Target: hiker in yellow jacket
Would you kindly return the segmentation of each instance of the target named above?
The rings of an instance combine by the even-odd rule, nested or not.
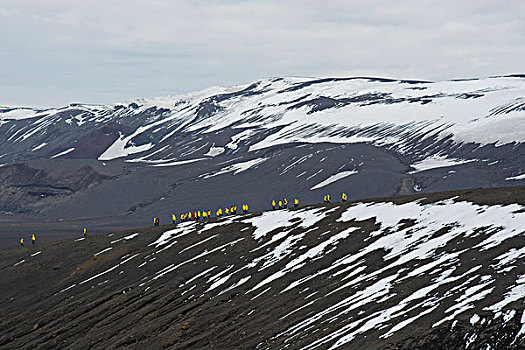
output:
[[[87,229],[85,228],[84,227],[83,232],[84,238],[87,234]]]
[[[276,208],[276,204],[275,200],[272,200],[272,209],[275,210]]]
[[[216,213],[217,218],[218,217],[221,217],[222,213],[222,209],[220,208],[219,208]]]
[[[21,246],[25,245],[24,244],[24,239],[22,238],[21,237],[20,242]]]
[[[34,245],[36,241],[36,238],[34,234],[33,233],[31,238],[32,240],[32,244]]]
[[[174,214],[172,214],[172,223],[175,224],[176,222],[176,215]]]
[[[283,203],[283,208],[287,208],[287,206],[288,202],[286,198],[284,198]]]
[[[299,201],[296,197],[294,200],[294,207],[298,207],[299,203]]]
[[[280,199],[278,203],[278,208],[281,209],[282,207],[282,202]]]
[[[229,208],[226,207],[225,210],[225,216],[229,215],[230,211],[229,213]]]
[[[348,197],[347,197],[346,193],[342,193],[342,200],[343,202],[347,201]]]

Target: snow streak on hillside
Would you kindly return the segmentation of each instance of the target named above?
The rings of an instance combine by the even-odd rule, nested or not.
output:
[[[525,335],[525,207],[518,205],[480,205],[465,201],[448,199],[425,205],[423,200],[401,204],[384,202],[272,211],[260,214],[225,218],[212,223],[183,223],[154,237],[136,234],[110,238],[105,248],[96,252],[96,257],[108,263],[93,270],[81,270],[55,286],[53,299],[57,304],[100,288],[120,292],[125,280],[126,307],[134,310],[138,304],[147,305],[150,296],[169,295],[176,300],[172,307],[199,305],[199,316],[206,319],[203,332],[209,330],[207,323],[220,324],[221,317],[214,308],[229,302],[228,315],[239,313],[238,328],[258,330],[261,320],[265,320],[261,336],[254,332],[245,341],[260,349],[291,348],[314,349],[360,348],[363,343],[373,349],[413,335],[414,328],[426,333],[441,327],[454,327],[458,320],[472,326],[461,342],[466,349],[472,342],[489,349],[509,345],[523,344]],[[521,319],[520,331],[495,338],[479,340],[487,327],[503,329],[508,322]],[[26,256],[12,268],[19,268],[33,259],[46,259],[46,250],[35,256]],[[73,242],[79,247],[87,248],[87,240]],[[164,301],[157,311],[164,314],[164,305],[173,305]],[[130,325],[126,332],[132,333],[138,325]]]
[[[389,147],[403,153],[414,150],[414,143],[430,139],[434,143],[450,138],[454,143],[498,144],[519,143],[525,141],[525,110],[524,106],[525,80],[521,75],[468,80],[435,82],[405,81],[371,78],[316,79],[312,78],[278,78],[262,80],[246,85],[227,88],[212,88],[196,93],[135,101],[107,106],[80,105],[44,110],[36,110],[25,108],[0,108],[0,129],[6,136],[5,145],[32,141],[33,146],[42,145],[37,154],[45,155],[52,151],[56,154],[80,145],[78,138],[65,138],[49,137],[59,129],[63,133],[72,133],[83,128],[84,134],[99,130],[106,138],[98,134],[93,137],[104,145],[96,155],[101,161],[125,157],[129,160],[168,163],[188,158],[194,154],[212,157],[225,151],[234,152],[240,146],[247,146],[250,152],[274,145],[295,142],[321,142],[344,143],[366,142]],[[190,148],[184,154],[178,153],[177,139],[182,134],[212,135],[226,130],[233,131],[228,139],[221,142],[195,143],[199,147]]]

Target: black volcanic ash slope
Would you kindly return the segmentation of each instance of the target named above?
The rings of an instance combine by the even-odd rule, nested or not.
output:
[[[99,349],[118,348],[145,349],[333,349],[337,348],[382,349],[517,349],[525,347],[525,187],[441,193],[348,203],[338,203],[272,211],[168,226],[98,235],[2,251],[0,266],[0,349]]]

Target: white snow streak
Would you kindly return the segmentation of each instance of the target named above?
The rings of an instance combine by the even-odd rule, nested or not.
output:
[[[325,180],[314,186],[309,189],[313,190],[321,188],[326,186],[334,182],[342,179],[349,176],[357,173],[356,169],[351,171],[344,171],[331,176]]]

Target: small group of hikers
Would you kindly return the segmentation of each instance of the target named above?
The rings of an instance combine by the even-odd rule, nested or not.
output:
[[[36,238],[35,234],[32,234],[31,241],[33,245],[36,244]],[[83,228],[83,236],[86,237],[87,235],[87,229],[85,228]],[[20,245],[23,246],[24,246],[24,238],[20,238]]]
[[[231,215],[236,215],[237,213],[237,206],[231,206],[230,208],[226,207],[226,209],[225,207],[223,212],[222,208],[220,208],[216,211],[216,217],[219,217]],[[245,214],[249,212],[248,208],[248,204],[243,204],[242,206],[243,214]]]
[[[331,203],[331,197],[329,194],[324,196],[324,203]],[[348,198],[347,194],[342,192],[341,197],[342,202],[346,202]]]
[[[32,234],[31,241],[33,245],[36,244],[36,238],[34,234]],[[21,238],[20,241],[20,245],[23,246],[24,246],[24,238]]]
[[[182,222],[191,221],[195,221],[203,219],[207,219],[212,217],[212,211],[210,210],[206,211],[202,211],[197,211],[189,212],[180,214],[179,221]],[[216,217],[219,217],[231,215],[237,215],[237,206],[230,206],[232,207],[220,208],[216,212]],[[249,208],[248,204],[242,204],[242,213],[245,214],[249,212]],[[159,226],[160,222],[160,218],[154,217],[153,222],[154,226]],[[177,221],[177,215],[172,213],[172,222],[174,225]]]
[[[283,209],[287,208],[288,202],[286,198],[282,199],[277,202],[274,200],[272,200],[272,208],[273,210],[278,209]],[[294,207],[298,207],[299,203],[299,201],[296,197],[294,200]]]
[[[283,209],[287,208],[288,202],[286,198],[282,199],[277,202],[274,200],[272,200],[271,204],[273,210],[279,209]],[[331,201],[331,196],[328,194],[324,196],[324,203],[330,203]],[[341,195],[341,199],[344,203],[345,202],[349,199],[346,193],[342,193]],[[294,200],[294,207],[298,207],[299,203],[299,201],[296,197]]]

